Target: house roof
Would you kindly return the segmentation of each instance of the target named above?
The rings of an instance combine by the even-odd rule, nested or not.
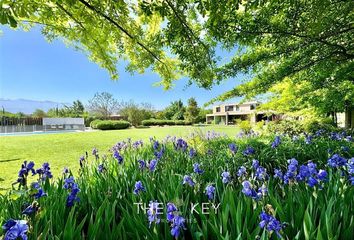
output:
[[[247,102],[231,103],[222,103],[218,105],[215,106],[219,106],[224,105],[226,106],[231,105],[246,105],[257,104],[261,104],[261,102],[259,101],[247,101]]]

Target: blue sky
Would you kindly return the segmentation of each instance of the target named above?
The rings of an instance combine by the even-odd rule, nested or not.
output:
[[[39,28],[35,28],[28,32],[1,27],[2,35],[0,39],[0,98],[11,99],[28,99],[42,101],[47,100],[51,101],[69,103],[77,99],[86,103],[97,92],[110,92],[119,100],[133,100],[137,102],[149,102],[157,109],[161,109],[169,104],[172,100],[182,99],[185,103],[189,97],[195,97],[200,105],[230,89],[241,81],[237,79],[231,79],[210,90],[201,89],[194,85],[186,88],[187,79],[176,80],[174,89],[166,91],[161,88],[152,85],[160,80],[158,75],[151,72],[132,75],[124,71],[124,65],[118,65],[119,81],[111,80],[106,70],[101,68],[96,64],[88,60],[84,53],[75,50],[67,47],[59,40],[49,44],[41,34]],[[223,58],[229,58],[226,53]]]

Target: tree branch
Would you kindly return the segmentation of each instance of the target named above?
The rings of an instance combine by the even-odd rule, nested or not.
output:
[[[341,49],[342,50],[341,53],[349,58],[353,58],[354,56],[350,54],[347,53],[347,49],[344,47],[338,44],[331,43],[321,38],[312,37],[307,35],[304,35],[292,32],[282,31],[246,31],[238,28],[236,29],[242,33],[249,34],[257,35],[256,34],[262,35],[260,34],[276,34],[283,35],[292,36],[305,39],[309,39],[311,41],[315,42],[319,42],[325,45]],[[353,30],[350,28],[346,30]]]
[[[75,22],[85,31],[82,32],[86,35],[88,35],[86,32],[87,31],[85,27],[82,22],[81,22],[73,16],[73,14],[67,10],[61,5],[58,3],[55,4],[65,13]],[[95,42],[99,49],[103,57],[105,54],[105,53],[101,45],[95,37],[89,35],[93,41]]]
[[[208,47],[196,36],[194,32],[183,19],[182,19],[173,5],[169,0],[165,0],[170,8],[171,8],[177,18],[180,22],[182,26],[188,30],[193,37],[195,39],[201,44],[206,51],[208,56],[208,60],[211,67],[212,65],[212,59],[210,55]],[[188,33],[187,35],[190,40],[190,37]],[[194,49],[194,44],[193,47]]]
[[[165,65],[163,61],[154,53],[146,46],[142,43],[136,39],[136,37],[131,34],[124,28],[114,20],[111,18],[106,14],[100,10],[96,8],[87,2],[83,0],[79,0],[79,2],[80,2],[92,11],[96,13],[118,28],[121,31],[131,39],[133,40],[141,47],[146,51],[155,59],[161,63]]]

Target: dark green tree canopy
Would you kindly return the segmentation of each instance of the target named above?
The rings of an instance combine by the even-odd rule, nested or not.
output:
[[[186,120],[192,122],[190,123],[195,123],[197,121],[200,110],[198,106],[197,101],[193,97],[188,99],[188,104],[185,111],[184,118]]]
[[[126,1],[94,0],[3,0],[0,12],[0,22],[15,27],[19,26],[26,29],[36,24],[42,25],[42,32],[48,40],[59,38],[64,40],[67,44],[85,52],[90,59],[109,71],[114,80],[118,77],[116,66],[119,60],[125,59],[129,61],[127,71],[140,72],[150,68],[161,76],[163,87],[168,88],[172,86],[172,82],[182,76],[186,76],[200,87],[209,88],[225,79],[234,77],[241,73],[250,74],[250,79],[214,100],[223,100],[237,96],[251,97],[267,91],[273,86],[287,78],[294,83],[299,83],[305,80],[311,84],[311,89],[325,88],[330,89],[344,81],[354,82],[353,74],[354,64],[354,1],[348,0],[236,0],[232,1],[222,0],[148,0]],[[219,47],[235,54],[229,62],[220,62],[216,52]]]
[[[164,113],[166,119],[173,120],[183,120],[184,118],[185,108],[182,101],[180,100],[176,101],[171,102],[169,106],[165,108]]]

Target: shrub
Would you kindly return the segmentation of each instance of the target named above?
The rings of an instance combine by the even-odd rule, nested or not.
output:
[[[176,126],[177,125],[191,125],[192,123],[190,121],[184,120],[174,120]]]
[[[304,132],[309,133],[314,133],[318,131],[319,130],[323,130],[326,132],[334,132],[341,131],[341,130],[335,127],[331,119],[324,118],[326,119],[321,118],[317,119],[311,118],[312,119],[300,120],[283,120],[271,122],[267,123],[266,130],[271,133],[297,135]]]
[[[264,127],[265,123],[263,120],[258,122],[257,122],[255,126],[255,129],[258,131],[262,131]]]
[[[150,119],[148,120],[144,120],[142,121],[142,125],[147,126],[160,126],[169,125],[167,126],[176,125],[191,125],[191,122],[184,120],[164,120],[154,119]]]
[[[279,120],[281,121],[277,121],[269,122],[266,127],[266,130],[271,133],[282,134],[297,135],[303,132],[304,132],[304,127],[301,121],[295,120]]]
[[[120,103],[120,108],[119,112],[121,115],[123,117],[130,122],[133,126],[137,127],[137,126],[141,125],[142,121],[145,120],[152,118],[152,117],[154,113],[153,109],[151,105],[146,103],[138,104],[137,104],[132,101],[128,101],[130,102],[124,102]]]
[[[250,133],[250,132],[252,128],[251,124],[249,120],[242,120],[238,119],[237,118],[236,123],[240,128],[243,132],[247,134]]]
[[[92,129],[91,123],[95,121],[99,121],[101,120],[94,116],[84,116],[84,123],[86,127],[91,127]]]
[[[89,125],[91,128],[96,129],[97,129],[97,124],[103,120],[97,119],[93,120],[92,120]]]
[[[334,125],[332,120],[327,118],[325,119],[312,119],[303,122],[304,128],[305,131],[309,133],[314,133],[319,130],[324,130],[327,132],[329,132],[336,131],[336,127]]]
[[[108,120],[104,120],[102,121],[98,121],[95,125],[96,128],[102,130],[110,130],[121,129],[125,129],[129,127],[130,125],[130,123],[126,121],[118,120],[120,121]]]

